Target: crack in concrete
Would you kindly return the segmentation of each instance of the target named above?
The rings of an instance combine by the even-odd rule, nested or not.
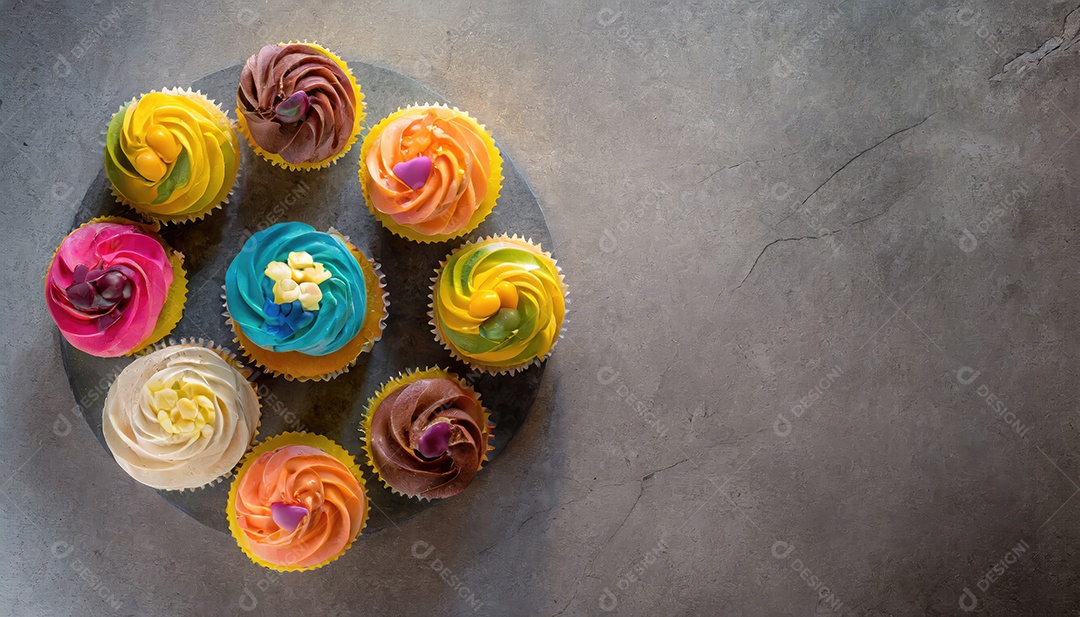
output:
[[[1022,53],[1012,60],[1006,63],[1000,72],[990,78],[991,82],[1001,81],[1007,77],[1021,74],[1028,70],[1036,68],[1080,42],[1080,5],[1071,11],[1066,17],[1060,35],[1047,39],[1044,43],[1034,50]]]
[[[658,473],[671,469],[681,464],[689,461],[689,458],[685,458],[673,464],[663,468],[655,470],[642,477],[642,483],[654,477]]]
[[[551,617],[558,617],[564,613],[569,607],[577,596],[580,589],[580,585],[575,591],[571,598],[563,608]]]
[[[806,150],[799,150],[801,151],[792,152],[779,156],[760,159],[748,160],[731,165],[721,167],[710,173],[697,182],[694,185],[699,185],[709,180],[720,172],[736,168],[746,164],[756,164],[766,162],[776,161],[800,154]]]
[[[517,535],[524,526],[526,524],[538,515],[546,513],[560,507],[564,507],[584,500],[584,498],[570,500],[566,502],[558,503],[550,507],[537,511],[530,515],[520,523],[512,534],[506,534],[493,544],[483,549],[474,556],[478,557],[494,548],[506,540]]]
[[[921,125],[939,112],[933,112],[918,122],[908,127],[897,130],[854,156],[832,174],[804,199],[799,204],[804,205],[836,176],[854,162],[866,154],[897,136],[914,129]],[[947,110],[950,111],[956,107],[954,107]]]
[[[935,111],[913,125],[895,131],[852,157],[832,174],[799,203],[800,208],[793,208],[793,212],[779,222],[785,220],[800,209],[815,195],[834,178],[850,165],[863,156],[897,136],[914,129],[926,122],[940,112]],[[781,242],[819,239],[830,236],[865,222],[880,217],[891,209],[891,204],[881,211],[872,215],[845,225],[838,229],[814,236],[805,236],[775,239],[764,246],[761,250],[744,277],[735,288],[737,290],[745,283],[764,254],[772,246]],[[951,111],[957,107],[954,106],[947,111]]]

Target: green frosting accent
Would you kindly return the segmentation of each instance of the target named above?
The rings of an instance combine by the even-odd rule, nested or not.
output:
[[[137,175],[136,171],[121,149],[120,142],[120,134],[122,130],[124,119],[132,107],[130,102],[120,109],[112,118],[107,130],[105,163],[112,173],[119,172],[119,168],[132,175]]]
[[[173,165],[172,170],[167,173],[165,178],[158,184],[158,197],[151,203],[159,204],[164,202],[169,199],[175,189],[186,185],[190,178],[190,163],[189,156],[186,150],[182,150]]]

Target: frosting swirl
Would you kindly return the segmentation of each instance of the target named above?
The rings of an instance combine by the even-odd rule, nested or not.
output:
[[[118,196],[141,212],[168,221],[189,219],[224,201],[231,190],[239,168],[240,156],[239,143],[227,117],[213,102],[198,93],[175,89],[147,94],[126,104],[111,120],[106,137],[105,154],[106,172]]]
[[[118,464],[137,481],[158,489],[175,490],[201,487],[230,471],[241,458],[252,441],[259,422],[260,408],[254,389],[238,371],[212,350],[198,345],[182,344],[167,347],[135,360],[121,372],[110,388],[105,402],[102,427],[106,442]]]
[[[346,149],[358,131],[357,112],[359,90],[339,59],[320,47],[307,44],[293,43],[286,45],[267,45],[249,58],[243,68],[237,93],[238,114],[243,118],[249,136],[259,148],[279,156],[286,162],[293,165],[316,163],[335,157]]]
[[[174,280],[174,272],[165,243],[147,231],[148,227],[125,221],[126,224],[113,222],[94,222],[81,226],[66,237],[57,251],[46,275],[45,290],[47,308],[66,340],[76,348],[99,357],[121,356],[141,348],[154,334]]]
[[[410,107],[391,116],[366,140],[362,174],[367,196],[375,210],[387,215],[396,223],[425,236],[451,234],[474,227],[480,222],[474,219],[482,202],[489,196],[489,184],[497,184],[500,180],[501,161],[493,161],[490,152],[497,152],[483,128],[464,112],[441,106]],[[478,218],[485,217],[490,206]]]
[[[244,335],[259,347],[277,352],[294,351],[316,356],[328,355],[342,348],[359,334],[365,318],[367,297],[364,274],[356,258],[340,236],[317,231],[308,224],[288,222],[274,225],[251,236],[226,271],[226,303],[232,319],[242,330]],[[290,256],[305,253],[312,263],[321,264],[321,273],[329,273],[330,277],[302,278],[304,285],[314,285],[319,296],[317,304],[306,304],[300,300],[301,286],[294,281],[297,299],[274,292],[276,287],[280,291],[275,262],[287,268]]]
[[[486,456],[489,432],[482,407],[473,392],[467,391],[451,379],[436,377],[415,380],[390,392],[370,412],[370,425],[367,429],[367,439],[373,465],[383,480],[395,490],[407,495],[428,498],[446,498],[461,492],[470,483]]]
[[[552,259],[537,247],[522,239],[500,237],[465,245],[450,256],[439,272],[433,290],[434,320],[439,338],[465,360],[478,365],[500,368],[517,368],[548,354],[559,336],[565,314],[564,289],[559,271]]]
[[[250,550],[256,557],[277,565],[303,567],[320,565],[344,551],[359,534],[364,524],[367,508],[367,497],[356,477],[342,462],[318,448],[305,445],[288,445],[262,454],[240,478],[235,500],[236,524],[249,541]],[[301,516],[287,524],[274,511],[282,506],[299,511]]]

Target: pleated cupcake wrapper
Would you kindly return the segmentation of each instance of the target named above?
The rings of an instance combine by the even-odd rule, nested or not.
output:
[[[244,554],[255,564],[281,572],[293,572],[314,570],[335,561],[349,549],[355,541],[355,537],[351,539],[342,550],[323,562],[309,566],[292,566],[272,563],[258,557],[251,552],[249,539],[237,522],[236,500],[240,483],[244,475],[262,454],[290,445],[304,445],[317,448],[332,456],[343,464],[357,478],[364,496],[364,505],[361,524],[356,537],[360,536],[366,527],[371,504],[366,492],[366,483],[360,467],[352,455],[340,445],[326,437],[304,431],[283,433],[268,438],[253,448],[245,457],[230,488],[226,509],[226,514],[231,534]]]
[[[373,216],[387,229],[395,235],[420,243],[432,243],[446,241],[461,237],[475,230],[490,214],[495,206],[500,195],[504,177],[502,172],[503,162],[501,155],[490,133],[485,126],[461,109],[441,104],[417,103],[390,114],[371,129],[365,138],[361,149],[359,176],[364,200]],[[381,134],[390,123],[411,112],[430,107],[451,109],[470,121],[478,127],[491,161],[491,175],[489,179],[488,193],[466,225],[456,232],[428,236],[396,222],[391,216],[376,209],[370,196],[368,184],[370,173],[366,165],[367,154]]]
[[[252,371],[238,359],[234,352],[215,343],[201,338],[181,338],[178,342],[172,338],[167,341],[160,341],[146,348],[136,355],[139,357],[172,347],[184,345],[190,345],[199,346],[213,351],[240,374],[249,384],[253,389],[259,409],[259,414],[255,428],[243,455],[224,473],[206,483],[199,486],[174,489],[161,489],[148,485],[143,485],[158,490],[166,490],[172,492],[194,492],[214,486],[233,476],[248,453],[257,440],[262,420],[261,401],[256,384],[251,381]],[[110,392],[116,380],[108,386]]]
[[[223,315],[235,336],[233,340],[240,348],[245,358],[256,365],[264,372],[274,376],[281,376],[290,381],[329,381],[348,372],[355,364],[361,354],[370,351],[376,342],[381,340],[390,306],[389,295],[385,287],[385,277],[381,270],[381,265],[355,247],[346,236],[331,228],[328,232],[341,237],[346,243],[355,257],[365,259],[374,274],[382,304],[381,310],[376,321],[372,321],[373,327],[377,322],[377,332],[367,340],[354,357],[346,364],[340,368],[320,375],[308,376],[293,375],[286,371],[276,369],[269,366],[257,357],[259,352],[252,352],[241,340],[242,329],[232,318],[229,311],[224,286],[222,286]],[[357,337],[363,336],[365,330],[376,315],[369,312]],[[262,353],[270,354],[279,353],[263,349]],[[370,292],[373,288],[369,286],[366,291]],[[371,302],[371,293],[367,297]]]
[[[377,479],[388,489],[395,494],[421,501],[436,501],[436,499],[401,492],[386,481],[376,463],[371,446],[371,430],[375,410],[391,393],[416,381],[429,378],[444,378],[456,383],[481,406],[487,442],[481,463],[477,470],[482,469],[484,463],[488,461],[486,453],[494,449],[490,442],[494,426],[490,421],[490,412],[483,406],[480,394],[473,388],[451,371],[436,366],[423,369],[411,369],[384,383],[368,401],[364,417],[360,427],[363,443],[363,447],[368,465],[374,470]]]
[[[336,54],[318,43],[305,41],[292,40],[287,43],[278,43],[278,47],[294,44],[303,44],[311,47],[328,58],[340,67],[348,77],[356,99],[356,106],[354,122],[350,136],[343,148],[328,159],[311,163],[292,164],[286,161],[278,154],[267,151],[257,144],[250,134],[243,111],[237,106],[236,111],[238,118],[239,130],[255,153],[265,160],[277,166],[290,171],[307,171],[326,168],[333,164],[348,153],[358,140],[363,120],[365,116],[363,99],[364,95],[350,67]]]
[[[553,352],[558,343],[565,336],[568,320],[570,303],[569,290],[564,280],[563,272],[549,252],[545,251],[531,240],[517,235],[510,236],[503,234],[490,236],[467,242],[454,249],[441,261],[432,278],[431,292],[429,296],[429,324],[437,342],[445,348],[454,359],[464,363],[470,367],[490,375],[514,374],[534,366],[540,366]],[[439,276],[448,261],[455,253],[468,247],[490,241],[512,241],[531,248],[549,260],[555,268],[558,275],[560,289],[563,295],[565,308],[559,334],[548,351],[544,355],[516,365],[508,366],[494,366],[486,365],[461,353],[448,341],[444,339],[436,322],[435,314],[436,290]]]
[[[238,162],[237,172],[232,184],[232,188],[220,202],[212,204],[197,212],[173,215],[157,214],[150,212],[121,194],[110,180],[109,184],[111,193],[118,202],[134,211],[146,220],[164,225],[179,224],[200,220],[215,210],[221,208],[229,203],[243,175],[243,158],[240,154],[237,123],[228,117],[220,105],[199,91],[176,87],[178,88],[163,88],[160,93],[185,96],[194,100],[205,103],[217,111],[225,121],[231,132],[235,141],[234,149]],[[124,107],[138,101],[148,94],[158,92],[156,89],[136,97],[119,108],[113,116],[123,111]]]
[[[150,346],[170,335],[181,319],[188,289],[187,284],[186,272],[183,267],[184,256],[169,245],[159,234],[160,224],[155,221],[146,222],[133,220],[117,216],[100,216],[82,224],[66,236],[64,240],[77,230],[87,225],[95,223],[112,223],[136,226],[156,239],[166,251],[174,275],[174,279],[151,335],[135,348],[117,357],[137,357],[144,354]],[[54,251],[49,263],[50,270],[60,249],[59,245]],[[176,315],[175,320],[170,320],[170,314],[165,311],[175,311]],[[43,280],[47,287],[47,273]]]

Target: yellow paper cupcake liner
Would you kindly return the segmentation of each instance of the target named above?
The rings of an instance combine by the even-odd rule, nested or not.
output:
[[[259,411],[257,422],[250,441],[244,453],[228,471],[207,483],[198,487],[178,489],[154,489],[158,490],[168,490],[172,492],[193,492],[216,485],[223,481],[233,477],[252,446],[257,442],[262,420],[261,398],[258,393],[258,386],[252,381],[253,371],[240,361],[236,353],[211,341],[200,338],[181,338],[178,342],[172,339],[162,341],[144,349],[135,355],[140,357],[170,347],[185,345],[191,345],[203,347],[213,351],[242,376],[252,389],[255,395]]]
[[[550,252],[544,250],[530,239],[513,235],[502,234],[489,236],[465,243],[454,249],[441,261],[435,271],[435,276],[431,277],[432,284],[429,296],[429,322],[436,341],[446,349],[454,359],[464,363],[470,367],[490,375],[515,374],[532,366],[539,366],[552,354],[559,341],[565,336],[568,320],[570,302],[569,289],[564,279],[564,274]],[[435,317],[435,299],[439,276],[450,257],[459,251],[468,247],[492,241],[501,241],[514,243],[545,257],[556,270],[560,289],[564,300],[564,312],[559,334],[545,354],[522,363],[508,366],[496,366],[484,364],[461,353],[443,337]]]
[[[314,42],[292,40],[287,43],[278,43],[279,47],[294,44],[301,44],[309,46],[328,58],[340,67],[349,79],[356,101],[356,107],[354,123],[350,136],[343,148],[330,158],[318,162],[294,164],[287,162],[278,154],[266,151],[257,144],[251,136],[243,111],[237,106],[236,111],[238,118],[239,129],[255,153],[272,164],[291,171],[307,171],[329,167],[349,152],[358,139],[365,114],[363,101],[364,97],[359,84],[348,65],[338,55],[326,48]]]
[[[367,463],[373,469],[378,480],[388,489],[395,494],[423,501],[435,501],[428,498],[401,492],[386,481],[376,463],[371,447],[370,435],[375,410],[389,394],[418,380],[432,378],[440,378],[447,379],[456,383],[481,406],[487,442],[487,447],[477,471],[483,468],[483,463],[487,462],[487,452],[494,449],[490,442],[494,426],[490,421],[490,412],[483,406],[480,394],[463,380],[449,370],[437,366],[424,369],[411,369],[386,382],[368,401],[360,428]]]
[[[381,266],[354,246],[347,237],[332,229],[328,232],[341,238],[347,245],[363,271],[368,301],[365,318],[357,337],[340,350],[324,356],[313,356],[297,352],[275,352],[261,348],[251,342],[232,318],[228,308],[226,295],[222,295],[227,323],[235,335],[233,341],[239,345],[244,356],[271,375],[282,376],[289,381],[329,381],[349,371],[362,353],[369,352],[381,337],[384,330],[390,303]]]
[[[172,268],[174,279],[169,289],[154,329],[149,336],[135,348],[119,357],[130,357],[139,355],[151,345],[168,336],[180,321],[186,300],[188,282],[183,265],[184,255],[172,248],[159,234],[160,224],[155,221],[147,222],[134,221],[120,216],[101,216],[84,223],[68,234],[65,238],[84,226],[96,223],[111,223],[136,226],[159,242],[165,250]],[[49,262],[51,268],[60,247],[56,247]],[[47,286],[47,276],[44,280]]]
[[[350,548],[355,540],[351,539],[342,550],[323,562],[309,566],[291,566],[272,563],[262,559],[252,553],[248,537],[238,525],[235,501],[238,493],[240,482],[244,475],[261,455],[279,448],[290,445],[304,445],[317,448],[332,456],[344,465],[357,479],[364,495],[364,506],[360,528],[356,537],[360,536],[366,526],[371,503],[366,493],[366,483],[362,472],[354,457],[347,450],[325,436],[302,432],[288,432],[268,438],[249,452],[245,458],[230,488],[226,509],[226,513],[230,531],[242,551],[255,564],[281,572],[309,571],[322,567],[336,560]]]
[[[166,94],[184,96],[204,107],[218,122],[220,128],[228,128],[232,136],[233,151],[237,161],[237,172],[227,191],[211,204],[199,211],[174,215],[158,214],[146,210],[120,193],[110,180],[110,192],[119,203],[133,210],[146,221],[159,223],[163,225],[187,223],[199,220],[216,210],[228,204],[242,176],[242,161],[236,123],[229,118],[219,104],[198,91],[177,87],[175,88],[164,88],[159,92]],[[153,90],[132,99],[120,107],[113,117],[123,111],[125,107],[136,102],[148,94],[158,92]]]
[[[400,108],[385,118],[369,131],[363,142],[361,150],[359,175],[363,196],[369,210],[384,227],[396,235],[416,242],[425,243],[441,242],[464,236],[476,229],[495,207],[500,194],[504,177],[502,171],[503,163],[500,151],[496,147],[492,136],[484,126],[466,112],[455,107],[451,108],[442,104],[415,104],[404,109]],[[366,165],[367,155],[380,135],[391,122],[411,112],[428,107],[450,108],[475,126],[485,145],[491,164],[491,168],[488,179],[488,190],[483,201],[479,205],[466,225],[456,232],[444,234],[425,235],[395,221],[391,216],[376,209],[370,196],[368,185],[370,178],[370,173]]]

